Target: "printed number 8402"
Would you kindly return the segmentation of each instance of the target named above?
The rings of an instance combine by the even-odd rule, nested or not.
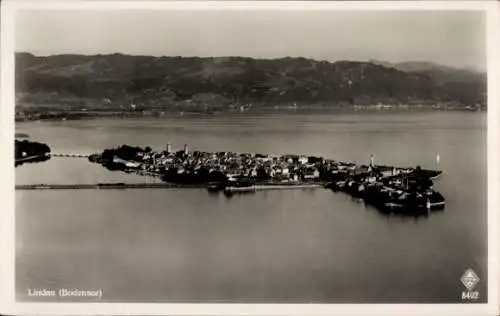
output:
[[[479,299],[479,292],[477,291],[465,291],[463,292],[462,293],[462,300],[475,300]]]

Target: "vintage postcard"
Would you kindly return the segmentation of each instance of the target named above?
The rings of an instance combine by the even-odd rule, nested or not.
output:
[[[267,315],[443,315],[498,315],[497,224],[499,170],[497,142],[499,118],[498,3],[489,1],[446,2],[276,2],[6,1],[2,3],[1,123],[2,153],[2,279],[0,313],[7,314],[77,315],[82,314]]]

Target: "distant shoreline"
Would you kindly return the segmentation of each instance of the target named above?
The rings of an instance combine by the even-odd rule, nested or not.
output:
[[[326,111],[356,113],[390,113],[399,112],[403,113],[408,112],[478,112],[487,113],[486,109],[473,108],[469,107],[452,107],[444,108],[428,106],[418,107],[314,107],[316,106],[297,108],[293,108],[281,106],[275,107],[267,107],[241,111],[237,110],[228,110],[206,111],[194,109],[187,109],[183,110],[177,109],[166,111],[154,110],[132,111],[99,110],[81,111],[51,111],[47,113],[43,113],[27,111],[22,115],[16,115],[15,122],[32,121],[55,121],[78,120],[83,120],[103,118],[125,118],[148,117],[156,118],[173,117],[188,115],[213,116],[231,114],[256,114],[279,113],[295,113],[299,114],[303,112],[314,111]]]

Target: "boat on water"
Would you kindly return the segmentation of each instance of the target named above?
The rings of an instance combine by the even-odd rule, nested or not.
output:
[[[250,181],[246,180],[239,180],[237,181],[230,181],[225,185],[223,189],[225,193],[230,194],[234,193],[235,192],[241,193],[254,192],[254,183]]]

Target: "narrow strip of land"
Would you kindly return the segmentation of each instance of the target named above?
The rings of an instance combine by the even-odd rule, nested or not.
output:
[[[66,190],[89,189],[141,189],[154,188],[163,189],[186,188],[201,188],[205,186],[199,185],[184,185],[168,183],[97,183],[95,184],[38,184],[16,185],[15,188],[17,190]]]
[[[207,188],[207,185],[203,184],[199,184],[187,185],[171,183],[99,183],[95,184],[36,184],[16,185],[15,190],[66,190],[89,189],[164,189],[193,188]],[[241,188],[231,188],[230,191],[252,191],[265,190],[288,189],[293,189],[316,188],[324,187],[324,185],[318,184],[279,185],[274,185],[257,185]]]

